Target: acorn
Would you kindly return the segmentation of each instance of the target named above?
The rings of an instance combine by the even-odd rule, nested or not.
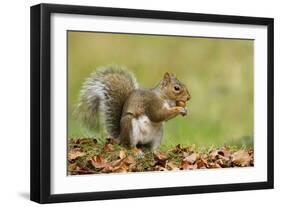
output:
[[[179,106],[184,108],[186,106],[186,102],[184,101],[176,101],[176,106]]]

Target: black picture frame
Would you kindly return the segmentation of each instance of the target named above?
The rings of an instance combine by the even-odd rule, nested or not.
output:
[[[274,149],[273,145],[274,119],[274,105],[273,101],[274,91],[273,64],[274,24],[274,20],[270,18],[206,14],[143,10],[82,6],[47,4],[40,4],[31,7],[31,34],[30,38],[31,46],[31,130],[31,147],[30,158],[31,162],[30,177],[30,199],[35,202],[42,203],[81,201],[140,197],[203,193],[230,191],[235,191],[261,189],[271,189],[274,185]],[[267,111],[268,115],[267,120],[267,181],[263,182],[255,182],[232,184],[207,185],[201,186],[177,187],[145,189],[114,191],[77,193],[71,194],[50,194],[50,172],[51,168],[50,157],[50,153],[51,145],[50,141],[51,119],[50,109],[51,105],[51,90],[50,49],[50,31],[51,33],[50,16],[53,13],[59,13],[124,17],[173,20],[201,22],[241,24],[252,25],[262,25],[267,26],[267,61],[267,72],[268,78],[267,91],[268,95],[267,100]]]

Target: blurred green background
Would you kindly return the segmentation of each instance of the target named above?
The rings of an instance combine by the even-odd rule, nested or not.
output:
[[[83,127],[73,116],[73,110],[78,98],[80,87],[85,80],[97,67],[112,64],[117,64],[125,66],[134,73],[141,87],[154,87],[162,78],[164,72],[172,72],[183,82],[187,85],[192,97],[188,105],[189,115],[185,117],[180,116],[165,123],[164,138],[161,148],[179,144],[194,144],[199,147],[220,146],[224,145],[253,146],[253,40],[184,37],[172,36],[140,35],[82,32],[68,31],[68,137],[94,136],[99,139],[105,136],[101,130],[90,130]]]

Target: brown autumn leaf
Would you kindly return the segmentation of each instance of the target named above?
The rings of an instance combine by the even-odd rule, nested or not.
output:
[[[165,153],[161,152],[155,152],[154,155],[154,160],[156,161],[155,165],[159,165],[164,168],[166,168],[166,164],[167,164],[168,157]]]
[[[221,167],[231,167],[232,163],[231,158],[231,152],[226,148],[222,148],[220,149],[216,149],[209,152],[209,157],[212,162],[214,162]]]
[[[240,150],[232,154],[232,160],[233,164],[244,167],[245,166],[250,166],[250,165],[252,158],[247,151],[243,150]]]
[[[254,166],[254,150],[252,149],[251,148],[248,152],[251,157],[251,160],[250,165],[253,166]]]
[[[182,153],[184,150],[181,146],[180,144],[176,145],[172,150],[172,152],[178,154],[178,153]]]
[[[169,170],[164,167],[159,165],[157,165],[152,169],[155,171],[167,171]]]
[[[86,155],[84,154],[86,153],[82,152],[80,148],[75,148],[71,149],[68,153],[68,160],[74,160],[79,157]]]
[[[168,159],[168,157],[165,153],[161,152],[156,152],[158,153],[154,153],[154,159],[157,161],[164,161]]]
[[[72,172],[75,174],[91,174],[96,173],[94,171],[86,167],[83,167],[77,166],[75,170]]]
[[[109,163],[109,164],[105,169],[104,167],[103,172],[128,172],[132,170],[134,166],[135,162],[134,158],[131,156],[129,156],[122,159],[115,160]]]
[[[91,158],[90,162],[92,165],[93,166],[97,169],[102,169],[108,166],[109,165],[106,159],[104,158],[100,155],[96,155]]]
[[[223,159],[218,159],[213,163],[215,163],[221,166],[222,168],[224,166],[224,162]]]
[[[128,172],[129,170],[128,164],[127,166],[123,161],[120,165],[113,168],[112,167],[112,172],[116,172],[121,173]]]
[[[77,166],[76,163],[68,163],[67,167],[68,169],[68,171],[74,171],[75,170]]]
[[[114,148],[112,144],[108,143],[109,144],[105,144],[103,148],[103,151],[106,152],[110,152],[114,151]]]
[[[193,153],[184,157],[184,160],[190,163],[190,164],[194,164],[199,157],[199,154],[195,153]]]
[[[128,158],[127,156],[125,160],[124,158],[124,163],[126,163],[128,165],[135,164],[136,162],[133,156],[129,155]]]
[[[188,146],[184,147],[179,144],[175,146],[171,151],[174,153],[178,154],[184,152],[194,152],[194,146]]]
[[[221,152],[222,152],[224,157],[231,157],[231,153],[229,149],[225,148],[223,148],[222,150],[221,148]]]
[[[222,167],[224,168],[229,167],[233,166],[232,165],[232,162],[231,157],[224,157],[215,161],[217,163]]]
[[[209,154],[210,159],[213,161],[217,159],[219,159],[217,158],[221,155],[218,154],[218,150],[215,149],[215,150],[210,151]]]
[[[228,158],[232,155],[231,154],[228,150],[224,149],[214,149],[216,150],[212,150],[209,154],[210,159],[214,161],[215,160],[223,158],[227,159]]]
[[[190,146],[182,147],[182,148],[184,152],[188,152],[191,153],[195,152],[195,145],[188,145]]]
[[[202,159],[206,165],[208,162],[208,160],[209,158],[207,154],[200,154],[200,159]]]
[[[115,167],[121,165],[124,159],[116,159],[118,160],[114,160],[108,164],[112,167]]]
[[[167,160],[159,160],[157,161],[156,161],[154,165],[156,166],[157,165],[161,166],[165,168],[166,168]]]
[[[249,149],[248,152],[250,156],[253,156],[254,154],[254,150],[253,149]]]
[[[111,172],[119,172],[117,173],[124,172],[128,172],[133,170],[135,166],[135,161],[133,157],[131,156],[124,157],[127,156],[122,151],[119,156],[120,159],[114,160],[108,163],[107,164],[102,170],[102,172],[110,173]]]
[[[182,160],[180,165],[180,169],[186,170],[189,169],[194,169],[194,166],[187,161],[186,160]]]
[[[214,163],[212,162],[208,164],[208,168],[221,168],[221,167],[218,163]]]
[[[131,172],[132,172],[136,170],[136,167],[137,163],[133,156],[129,155],[131,156],[126,157],[123,162],[127,165],[128,165],[128,171]]]
[[[124,150],[120,150],[119,154],[119,158],[122,159],[124,159],[126,156],[126,152]]]
[[[171,150],[175,153],[179,153],[183,151],[182,150],[180,144],[179,144],[175,146],[176,147],[172,149],[174,150]]]
[[[195,163],[198,169],[202,169],[206,168],[207,165],[206,160],[205,162],[202,158],[198,158],[200,159],[197,159]]]
[[[179,170],[179,169],[176,164],[171,161],[166,163],[166,168],[169,170]]]

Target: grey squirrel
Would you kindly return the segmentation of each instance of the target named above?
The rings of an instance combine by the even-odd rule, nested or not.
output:
[[[125,68],[115,65],[109,65],[98,69],[86,80],[81,89],[78,103],[76,107],[75,112],[83,122],[91,126],[95,124],[98,117],[100,117],[105,126],[105,128],[110,137],[118,139],[121,144],[133,147],[135,147],[139,144],[144,145],[152,149],[156,149],[160,146],[163,135],[163,123],[179,115],[186,115],[187,111],[185,108],[187,102],[191,97],[187,87],[172,74],[166,72],[162,80],[154,88],[148,89],[140,89],[133,74],[129,73]]]

